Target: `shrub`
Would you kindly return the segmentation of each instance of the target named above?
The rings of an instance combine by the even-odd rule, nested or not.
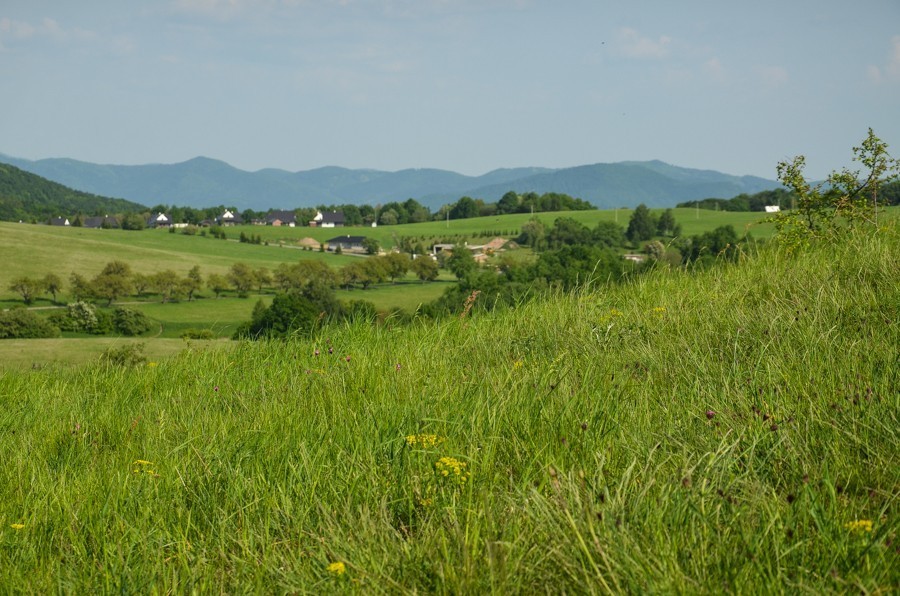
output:
[[[83,332],[100,335],[109,333],[113,331],[113,324],[112,317],[106,312],[98,310],[94,305],[82,301],[78,301],[67,305],[66,309],[53,312],[48,318],[51,323],[58,327],[61,331],[72,332]]]
[[[142,334],[150,330],[152,326],[151,322],[143,313],[129,309],[119,307],[114,310],[113,319],[115,330],[120,333],[127,336],[134,336]]]
[[[211,329],[202,329],[190,328],[181,333],[181,339],[210,340],[217,338]]]
[[[112,347],[103,352],[101,356],[101,361],[117,366],[135,366],[143,364],[147,360],[143,353],[145,344],[141,343],[130,343],[117,348]]]
[[[28,310],[19,308],[6,311],[0,311],[0,339],[35,338],[51,338],[60,336],[60,330],[49,321]]]

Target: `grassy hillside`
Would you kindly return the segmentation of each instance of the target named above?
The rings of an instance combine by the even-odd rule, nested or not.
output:
[[[0,374],[0,583],[27,592],[187,592],[710,593],[733,592],[886,593],[900,590],[897,507],[900,490],[900,405],[898,232],[894,228],[795,256],[771,249],[748,261],[692,274],[659,272],[629,286],[590,288],[571,296],[553,295],[508,312],[401,328],[354,325],[328,329],[312,341],[236,344],[232,349],[192,348],[177,358],[128,370],[95,364],[61,374],[54,369]]]
[[[78,191],[4,163],[0,163],[0,220],[13,221],[45,221],[52,217],[72,217],[77,214],[88,215],[100,215],[132,212],[146,209],[142,205],[121,199],[108,198]]]

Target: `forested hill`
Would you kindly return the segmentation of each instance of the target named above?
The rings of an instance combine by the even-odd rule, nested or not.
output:
[[[103,197],[75,190],[7,164],[0,163],[0,220],[13,221],[45,221],[52,217],[71,217],[78,214],[86,216],[143,211],[148,209],[142,205],[122,199]]]

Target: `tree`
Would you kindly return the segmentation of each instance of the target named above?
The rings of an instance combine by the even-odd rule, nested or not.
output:
[[[469,249],[465,245],[459,244],[455,246],[449,259],[447,259],[446,265],[449,270],[455,274],[458,279],[462,280],[477,270],[478,265]]]
[[[546,235],[546,230],[544,224],[538,219],[534,217],[522,225],[521,232],[517,239],[518,244],[530,246],[533,250],[538,250],[543,244],[544,239]]]
[[[39,280],[32,279],[25,276],[21,276],[13,280],[9,287],[9,289],[22,295],[24,303],[28,305],[32,304],[36,296],[40,294],[44,289],[43,283]]]
[[[254,271],[250,266],[244,263],[234,263],[231,267],[228,276],[228,280],[237,292],[239,297],[246,298],[256,282]]]
[[[127,215],[122,219],[121,226],[122,230],[143,230],[146,226],[146,221],[141,215],[132,213]]]
[[[107,306],[111,306],[112,302],[123,296],[129,295],[133,289],[130,266],[126,263],[116,260],[108,263],[101,272],[91,282],[92,294],[98,298],[107,299]]]
[[[151,277],[151,285],[156,292],[161,296],[161,301],[165,303],[177,297],[180,287],[180,281],[176,273],[171,270],[166,270],[155,273]]]
[[[92,289],[89,281],[77,272],[70,273],[69,282],[71,292],[76,302],[88,298],[92,298]]]
[[[132,285],[137,296],[143,296],[153,285],[153,280],[152,275],[148,275],[140,273],[134,273],[132,276]]]
[[[269,286],[273,283],[274,279],[272,273],[265,267],[261,267],[256,270],[254,274],[258,291],[258,292],[262,292],[264,286]]]
[[[396,283],[396,279],[404,276],[409,269],[411,262],[409,257],[404,253],[393,253],[393,252],[381,257],[388,277],[392,283]]]
[[[606,222],[600,221],[592,232],[592,237],[593,243],[611,248],[615,247],[619,247],[623,245],[625,241],[625,232],[623,228],[614,222]]]
[[[223,292],[229,288],[229,281],[223,276],[219,274],[213,273],[208,275],[206,283],[207,287],[214,292],[216,298],[218,299]]]
[[[471,197],[465,196],[459,199],[450,210],[450,219],[464,219],[477,217],[479,212],[477,203]]]
[[[635,243],[651,239],[653,236],[656,228],[656,224],[650,210],[643,203],[637,206],[630,219],[626,234],[629,241]]]
[[[411,269],[421,281],[434,281],[437,277],[439,273],[438,263],[428,255],[418,255],[410,264]]]
[[[377,240],[371,237],[367,237],[362,240],[362,245],[366,252],[366,254],[373,255],[377,254],[380,250],[380,246]]]
[[[871,222],[877,224],[878,189],[900,175],[900,161],[892,158],[888,152],[888,145],[876,136],[870,127],[867,136],[858,147],[853,148],[853,161],[861,163],[865,169],[854,171],[845,168],[839,172],[833,171],[824,182],[814,186],[809,183],[803,174],[806,158],[801,155],[779,163],[776,168],[779,180],[796,194],[796,209],[779,213],[775,218],[780,239],[792,245],[804,244],[814,237],[832,236],[839,233],[845,222],[850,229],[860,222]]]
[[[199,291],[202,287],[203,282],[199,266],[196,265],[191,268],[186,277],[181,281],[181,291],[187,296],[189,301],[193,301],[195,292]]]
[[[497,214],[509,214],[517,212],[519,205],[519,196],[513,191],[509,191],[503,195],[497,204]]]
[[[656,231],[658,236],[672,236],[677,226],[672,209],[666,209],[660,217],[657,223]]]

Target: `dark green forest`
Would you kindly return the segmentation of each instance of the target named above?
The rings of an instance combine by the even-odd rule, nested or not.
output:
[[[100,216],[108,214],[131,213],[145,211],[145,206],[122,199],[104,197],[78,191],[9,165],[0,163],[0,220],[34,222],[44,222],[52,217],[81,215],[86,216]]]

